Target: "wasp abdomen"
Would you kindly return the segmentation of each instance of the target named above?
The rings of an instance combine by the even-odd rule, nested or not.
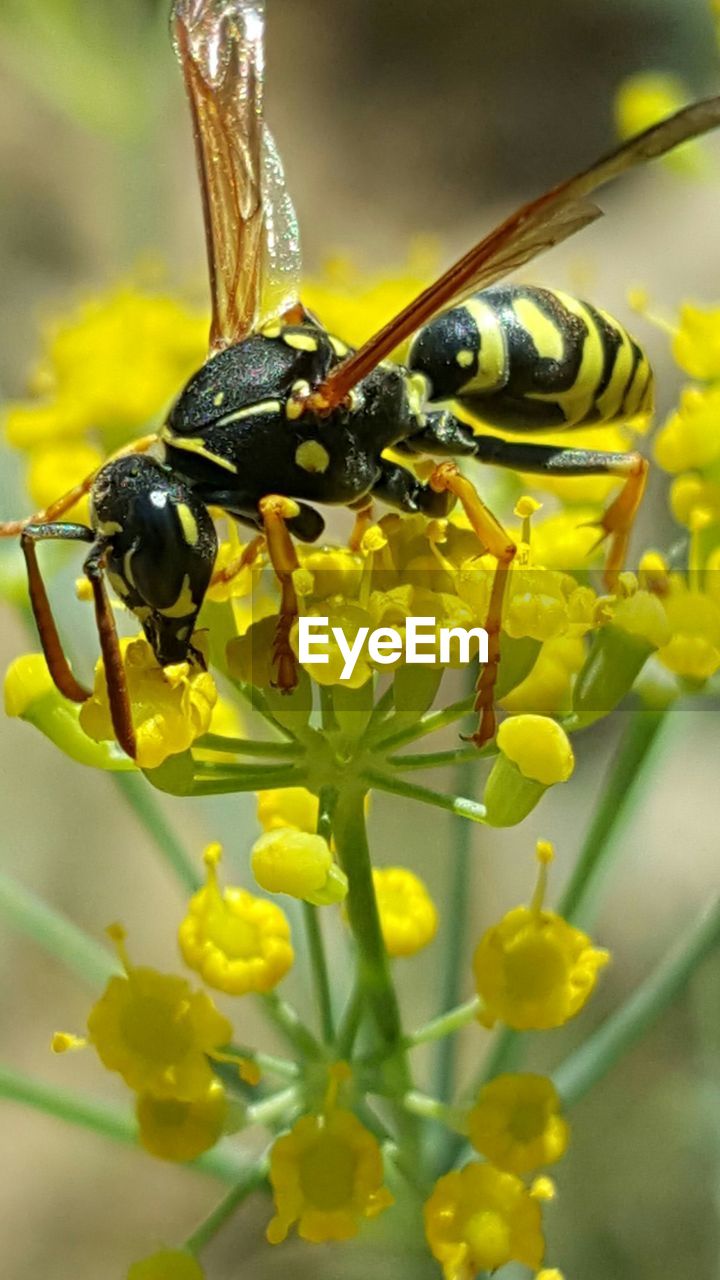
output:
[[[503,286],[485,290],[434,319],[417,334],[410,351],[409,368],[424,375],[430,384],[429,395],[433,401],[457,399],[482,421],[507,430],[530,431],[536,429],[576,427],[630,418],[652,410],[653,378],[649,363],[641,348],[621,324],[605,312],[560,291],[524,286]]]

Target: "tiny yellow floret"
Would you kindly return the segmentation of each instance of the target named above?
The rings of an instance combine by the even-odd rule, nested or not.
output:
[[[473,964],[477,992],[484,1004],[480,1020],[489,1027],[497,1020],[517,1030],[548,1029],[562,1025],[581,1011],[595,988],[599,971],[609,960],[609,952],[595,947],[588,936],[555,913],[544,909],[548,862],[545,842],[541,842],[537,857],[540,863],[535,891],[530,907],[520,906],[510,911],[483,935],[474,953]]]
[[[143,637],[122,640],[121,645],[137,743],[137,763],[141,768],[156,769],[170,756],[186,751],[197,738],[208,732],[217,698],[215,683],[210,673],[186,662],[163,668],[157,663],[151,647]],[[98,659],[93,694],[80,710],[80,724],[91,739],[101,741],[114,738],[102,659]]]
[[[574,756],[568,736],[557,722],[545,716],[528,714],[508,717],[501,723],[497,736],[498,746],[505,756],[515,764],[524,776],[548,786],[569,780],[574,768]]]
[[[383,1185],[383,1167],[382,1154],[377,1140],[350,1111],[336,1107],[337,1091],[350,1074],[347,1063],[336,1063],[331,1069],[329,1086],[321,1113],[306,1115],[296,1122],[291,1131],[277,1140],[271,1151],[270,1176],[276,1212],[267,1229],[267,1238],[271,1244],[282,1243],[295,1222],[300,1237],[312,1243],[347,1240],[356,1236],[363,1219],[377,1216],[393,1203],[393,1197]]]
[[[328,905],[342,900],[347,894],[347,878],[334,861],[329,844],[323,836],[294,828],[279,827],[265,832],[254,844],[251,853],[251,863],[254,876],[260,886],[270,893],[282,893],[319,905]]]
[[[214,1146],[222,1135],[228,1110],[225,1092],[219,1081],[213,1080],[203,1096],[188,1101],[174,1098],[159,1098],[149,1092],[138,1095],[135,1109],[139,1127],[139,1141],[148,1153],[160,1159],[179,1162],[192,1161]]]
[[[190,900],[187,914],[177,931],[180,949],[186,964],[199,973],[207,985],[233,995],[270,991],[283,978],[292,965],[294,957],[287,918],[279,906],[238,887],[220,888],[217,877],[217,865],[221,856],[221,847],[215,843],[206,849],[207,883]]]
[[[561,1102],[552,1081],[546,1077],[532,1073],[502,1074],[483,1087],[468,1117],[469,1139],[477,1151],[497,1167],[519,1175],[524,1175],[543,1165],[554,1163],[562,1158],[567,1147],[569,1132],[567,1123],[561,1114]]]
[[[155,1254],[132,1264],[127,1274],[127,1280],[204,1280],[205,1273],[196,1258],[185,1251],[173,1250],[163,1250]]]
[[[115,926],[111,935],[116,944],[126,974],[110,978],[103,994],[91,1009],[88,1019],[88,1037],[105,1067],[120,1074],[131,1089],[161,1097],[188,1101],[206,1096],[214,1077],[208,1058],[229,1042],[232,1036],[232,1025],[218,1011],[207,993],[194,990],[185,979],[146,967],[135,967],[130,962],[125,949],[122,931]]]
[[[314,834],[317,828],[319,805],[318,797],[303,787],[291,787],[268,791],[259,791],[257,798],[257,817],[264,831],[291,827]]]
[[[412,956],[430,943],[437,933],[438,921],[437,910],[424,882],[411,871],[400,867],[373,869],[373,879],[381,927],[387,953],[392,957]]]
[[[519,1178],[485,1163],[473,1162],[440,1178],[424,1208],[425,1232],[431,1252],[441,1265],[446,1280],[472,1280],[480,1270],[492,1272],[514,1260],[535,1270],[542,1262],[545,1246],[542,1229],[540,1208]]]

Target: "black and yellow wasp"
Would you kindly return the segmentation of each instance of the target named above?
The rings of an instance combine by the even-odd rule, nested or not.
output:
[[[191,105],[202,194],[213,310],[208,361],[183,388],[149,454],[142,440],[42,514],[0,526],[1,535],[21,534],[35,619],[51,674],[60,692],[79,702],[90,696],[69,670],[36,560],[37,541],[72,538],[91,545],[83,567],[92,587],[114,726],[119,743],[133,757],[135,739],[122,661],[104,577],[136,615],[161,665],[199,656],[192,646],[193,629],[213,572],[218,539],[207,507],[218,508],[261,532],[282,591],[274,657],[278,687],[289,692],[297,679],[289,638],[297,607],[292,574],[298,565],[292,537],[314,542],[325,528],[316,503],[353,507],[362,522],[375,498],[403,511],[444,517],[459,498],[482,546],[497,560],[487,619],[489,658],[477,683],[478,745],[492,737],[503,589],[516,546],[451,458],[465,457],[530,473],[610,474],[626,481],[599,524],[610,540],[608,571],[618,571],[644,486],[648,464],[637,454],[608,453],[501,439],[475,432],[443,405],[455,401],[484,422],[516,433],[613,421],[650,409],[653,377],[644,353],[619,323],[600,310],[556,291],[495,283],[601,216],[589,194],[612,178],[720,124],[720,97],[697,103],[655,126],[509,216],[357,350],[352,351],[304,309],[298,293],[300,266],[297,226],[278,154],[262,115],[264,0],[175,0],[172,13],[174,39]],[[426,484],[385,455],[389,448],[408,456],[441,458]],[[92,527],[57,521],[89,489]],[[394,348],[414,334],[406,367],[387,361]]]

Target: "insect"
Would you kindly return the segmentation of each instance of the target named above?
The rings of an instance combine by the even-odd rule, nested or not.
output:
[[[46,539],[72,539],[90,544],[83,570],[91,583],[114,729],[124,751],[134,757],[135,741],[125,675],[104,578],[138,618],[160,664],[200,658],[192,644],[193,629],[212,575],[218,541],[207,506],[219,508],[262,535],[282,592],[274,652],[276,684],[289,693],[298,679],[289,635],[298,610],[292,575],[298,564],[293,538],[314,542],[325,528],[316,503],[351,506],[363,522],[375,498],[403,511],[443,517],[459,499],[482,546],[496,561],[487,616],[488,658],[477,683],[478,745],[492,737],[503,591],[516,547],[453,459],[463,457],[525,472],[564,475],[609,474],[625,483],[600,520],[600,534],[609,539],[608,573],[621,569],[630,530],[646,484],[647,462],[637,453],[611,453],[477,434],[443,404],[457,402],[484,421],[518,433],[622,419],[651,407],[653,378],[645,355],[617,320],[557,291],[496,283],[514,270],[594,221],[602,212],[587,197],[605,182],[720,124],[720,97],[698,102],[640,135],[513,213],[356,351],[328,332],[301,304],[298,226],[275,145],[262,117],[264,0],[175,0],[172,13],[174,39],[191,107],[203,204],[213,312],[208,360],[179,394],[149,455],[145,438],[38,516],[0,526],[0,535],[21,534],[35,619],[51,675],[63,695],[80,702],[89,696],[65,659],[37,562],[36,543]],[[406,455],[440,458],[427,483],[384,455],[389,446]],[[92,525],[67,524],[58,518],[89,490]],[[414,334],[407,366],[387,362],[396,345]]]

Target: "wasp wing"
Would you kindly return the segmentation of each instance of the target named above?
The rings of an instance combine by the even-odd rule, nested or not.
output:
[[[281,161],[263,120],[265,0],[175,0],[172,11],[173,36],[191,107],[202,198],[212,303],[211,348],[217,350],[237,342],[252,330],[263,311],[266,279],[272,306],[290,305],[296,300],[299,257],[296,219],[285,188]]]
[[[600,216],[602,211],[585,198],[593,191],[627,170],[658,156],[720,124],[720,96],[691,105],[602,157],[599,161],[517,210],[468,252],[344,362],[336,367],[314,395],[319,408],[337,406],[357,383],[371,372],[397,345],[426,323],[437,311],[494,282],[570,236]]]

